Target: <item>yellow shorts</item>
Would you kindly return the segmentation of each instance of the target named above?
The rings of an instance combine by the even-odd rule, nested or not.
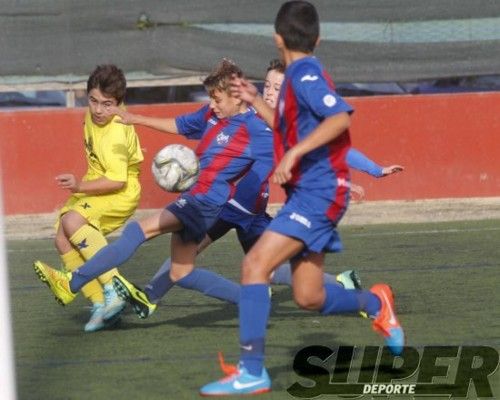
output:
[[[69,211],[76,211],[86,219],[90,225],[98,229],[104,236],[123,226],[128,219],[132,216],[136,209],[139,202],[141,189],[139,181],[135,179],[129,179],[126,190],[120,192],[107,195],[97,195],[75,194],[71,196],[60,211],[58,219],[55,226],[57,231],[59,225],[60,217]]]

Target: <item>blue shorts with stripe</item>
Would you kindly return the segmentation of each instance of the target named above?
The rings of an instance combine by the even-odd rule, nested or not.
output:
[[[176,216],[183,224],[183,228],[178,232],[184,242],[193,242],[200,243],[206,235],[208,230],[212,227],[218,218],[223,206],[204,201],[186,193],[179,196],[176,201],[168,205],[166,209]]]
[[[303,196],[296,195],[292,195],[283,207],[269,225],[268,230],[282,234],[299,240],[303,242],[305,247],[303,252],[298,256],[304,256],[311,252],[315,253],[338,252],[342,251],[342,245],[340,237],[337,231],[337,225],[327,217],[326,213],[329,203],[328,201],[307,195]]]

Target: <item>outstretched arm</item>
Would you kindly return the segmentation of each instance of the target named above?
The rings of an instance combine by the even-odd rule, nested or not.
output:
[[[364,154],[355,148],[351,148],[347,154],[346,160],[350,168],[354,168],[355,169],[369,174],[375,177],[382,177],[399,172],[403,171],[405,169],[400,165],[394,165],[383,167],[379,165],[369,158]]]
[[[179,134],[176,123],[174,118],[162,118],[150,117],[131,113],[121,108],[117,107],[111,107],[109,113],[117,116],[121,119],[115,121],[127,125],[140,125],[144,126],[163,132],[173,134]]]

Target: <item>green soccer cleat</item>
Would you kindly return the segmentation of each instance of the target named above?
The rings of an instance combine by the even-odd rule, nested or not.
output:
[[[349,290],[356,289],[361,289],[361,281],[359,277],[359,276],[355,270],[346,270],[336,276],[336,281],[344,286],[344,288]]]
[[[62,272],[55,269],[40,261],[35,261],[33,265],[35,272],[40,280],[48,286],[55,296],[56,301],[63,306],[73,301],[77,294],[73,293],[70,289],[69,283],[71,279],[71,273]]]
[[[135,313],[142,319],[148,318],[156,310],[157,306],[156,304],[150,302],[145,292],[121,276],[113,276],[113,285],[120,298],[130,303],[133,308]]]

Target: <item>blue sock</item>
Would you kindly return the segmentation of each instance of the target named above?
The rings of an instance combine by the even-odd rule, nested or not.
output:
[[[375,315],[381,307],[380,302],[374,294],[366,290],[346,290],[341,284],[325,284],[326,297],[323,306],[320,312],[325,315],[336,314],[352,313],[364,310],[370,315]],[[371,313],[375,310],[375,314]]]
[[[275,270],[271,279],[271,283],[277,285],[283,285],[292,286],[292,280],[291,267],[290,263],[282,264]],[[323,277],[325,284],[330,283],[336,283],[336,277],[333,275],[324,272]]]
[[[323,276],[323,281],[325,285],[328,284],[338,284],[337,280],[335,275],[327,274],[329,273],[324,273]]]
[[[149,301],[156,304],[174,285],[174,282],[170,279],[171,260],[169,257],[163,264],[154,276],[146,286],[145,291]]]
[[[135,221],[127,224],[121,236],[114,242],[106,246],[100,250],[90,259],[79,268],[73,271],[70,283],[70,288],[73,293],[77,293],[85,284],[107,271],[115,267],[120,265],[129,259],[134,253],[137,248],[146,240],[143,232],[139,224]]]
[[[355,290],[358,294],[358,298],[360,305],[360,309],[364,311],[371,317],[373,317],[377,315],[381,308],[381,302],[378,296],[377,296],[368,290]]]
[[[224,277],[209,270],[201,268],[195,268],[193,271],[176,282],[179,287],[198,291],[208,296],[212,297],[235,304],[238,304],[240,296],[240,285],[225,278]]]
[[[242,285],[239,306],[240,336],[240,347],[241,351],[240,360],[251,375],[261,376],[264,365],[264,352],[266,331],[270,310],[270,306],[269,285],[263,284],[255,284],[251,285]]]
[[[291,267],[290,263],[284,263],[286,264],[281,264],[274,272],[272,276],[271,281],[272,284],[281,285],[286,285],[291,286]]]

